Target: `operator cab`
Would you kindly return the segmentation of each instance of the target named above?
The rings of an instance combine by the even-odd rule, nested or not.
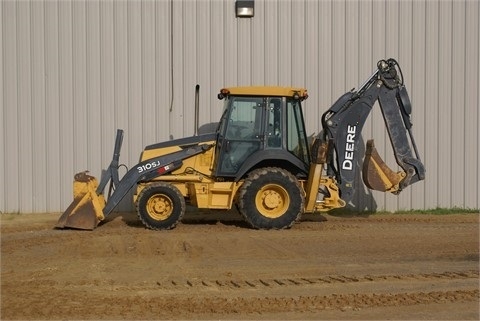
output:
[[[233,177],[239,179],[251,169],[260,163],[264,166],[292,167],[294,172],[306,172],[310,161],[309,151],[301,105],[301,101],[308,97],[305,89],[276,87],[236,87],[222,89],[219,95],[219,99],[224,99],[224,111],[218,127],[215,166],[215,175],[219,177]]]

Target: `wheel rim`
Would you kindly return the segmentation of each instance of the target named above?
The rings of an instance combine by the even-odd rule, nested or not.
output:
[[[264,216],[270,218],[277,218],[281,216],[288,210],[290,203],[290,198],[288,193],[282,186],[274,184],[267,184],[259,190],[256,196],[255,201],[257,210]]]
[[[168,196],[161,194],[155,194],[150,197],[147,202],[146,207],[147,212],[150,217],[158,221],[165,220],[172,214],[173,210],[173,201]]]

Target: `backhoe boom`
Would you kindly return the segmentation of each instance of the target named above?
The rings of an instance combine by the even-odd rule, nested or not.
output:
[[[322,115],[322,122],[323,130],[319,138],[321,142],[325,142],[328,146],[327,159],[327,176],[333,176],[338,182],[342,199],[347,202],[352,199],[354,192],[354,183],[360,155],[359,143],[363,126],[374,105],[378,100],[397,163],[403,170],[397,173],[388,168],[375,150],[373,141],[367,143],[366,155],[363,168],[363,178],[365,183],[369,188],[397,193],[410,184],[425,179],[425,169],[419,157],[411,131],[412,125],[410,121],[411,105],[403,80],[400,68],[394,59],[380,61],[377,65],[377,69],[359,90],[346,93],[328,110]]]

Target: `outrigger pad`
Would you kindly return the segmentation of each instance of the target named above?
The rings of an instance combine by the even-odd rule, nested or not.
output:
[[[396,193],[400,192],[399,187],[399,183],[405,176],[405,172],[395,172],[386,165],[378,153],[374,145],[374,140],[367,140],[365,158],[363,164],[362,174],[365,185],[370,189],[379,191]]]

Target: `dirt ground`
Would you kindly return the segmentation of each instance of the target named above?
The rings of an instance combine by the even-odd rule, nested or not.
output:
[[[328,319],[475,320],[479,320],[479,214],[439,215],[381,215],[363,216],[305,215],[303,220],[286,231],[262,231],[249,229],[236,212],[201,213],[189,211],[181,224],[171,231],[152,231],[144,228],[133,213],[114,214],[94,231],[62,230],[53,229],[60,214],[1,215],[1,319],[64,319],[127,320],[158,319],[253,319],[257,320],[288,319]]]

